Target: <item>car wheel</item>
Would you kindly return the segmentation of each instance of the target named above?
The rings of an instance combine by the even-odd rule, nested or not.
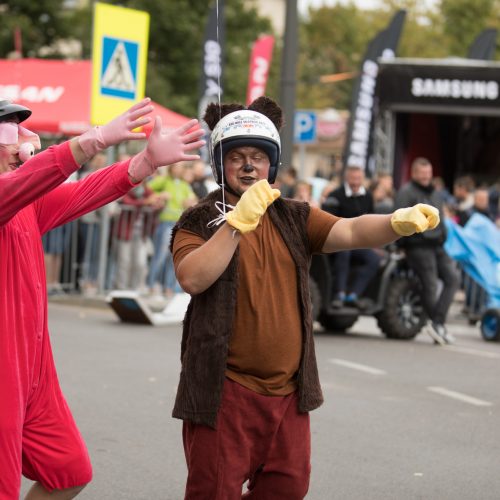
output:
[[[382,311],[376,315],[379,328],[388,338],[401,339],[412,339],[418,334],[427,321],[427,318],[423,308],[420,285],[419,281],[415,278],[396,277],[389,284]]]
[[[491,341],[500,341],[500,309],[487,309],[483,314],[481,321],[481,333],[484,340]]]

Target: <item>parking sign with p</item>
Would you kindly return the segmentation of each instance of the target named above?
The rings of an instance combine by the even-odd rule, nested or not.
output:
[[[316,136],[317,120],[316,113],[313,111],[299,110],[295,112],[294,123],[294,142],[299,144],[304,143],[312,143],[316,142]]]

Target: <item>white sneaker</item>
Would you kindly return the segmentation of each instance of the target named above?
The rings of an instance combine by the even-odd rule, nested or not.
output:
[[[446,331],[445,332],[444,339],[447,344],[454,344],[456,339],[455,338],[452,334]]]
[[[445,339],[446,331],[443,325],[437,324],[433,322],[429,322],[425,329],[429,336],[433,339],[436,344],[443,345],[447,343]]]

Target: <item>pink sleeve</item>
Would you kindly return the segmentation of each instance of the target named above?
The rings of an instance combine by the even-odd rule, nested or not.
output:
[[[128,167],[130,159],[99,170],[76,182],[66,182],[36,202],[36,208],[40,230],[42,234],[59,225],[64,224],[121,197],[134,186],[128,178]]]
[[[73,157],[68,142],[50,147],[46,150],[37,154],[16,170],[0,175],[0,226],[4,225],[22,209],[30,204],[62,183],[68,176],[79,168]]]

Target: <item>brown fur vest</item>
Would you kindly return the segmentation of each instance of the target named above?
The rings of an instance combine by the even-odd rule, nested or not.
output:
[[[173,417],[215,427],[223,387],[229,342],[232,331],[238,284],[238,263],[239,253],[237,249],[227,268],[216,282],[204,292],[192,297],[184,319],[181,352],[182,366]],[[297,378],[300,411],[305,412],[313,410],[321,405],[323,400],[315,357],[309,289],[309,278],[310,254],[306,228],[309,206],[305,203],[279,198],[268,209],[271,220],[278,230],[296,264],[301,312],[303,337],[302,355]],[[207,223],[219,215],[214,202],[222,199],[221,190],[210,194],[184,213],[173,230],[171,245],[178,229],[182,228],[195,233],[208,240],[219,227],[207,228]]]

